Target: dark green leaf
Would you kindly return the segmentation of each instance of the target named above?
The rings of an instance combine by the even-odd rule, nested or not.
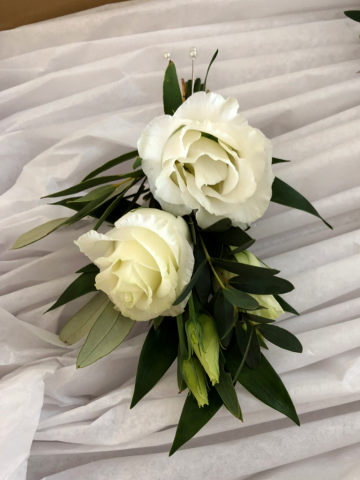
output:
[[[137,201],[143,193],[146,187],[144,185],[147,178],[146,176],[143,181],[138,190],[131,201],[125,212],[125,214],[132,210],[134,206],[135,206]]]
[[[57,301],[44,313],[46,313],[70,302],[88,293],[96,291],[95,284],[95,278],[97,274],[95,271],[90,273],[84,273],[79,276],[61,295]]]
[[[254,310],[260,307],[258,302],[251,296],[246,293],[240,291],[235,289],[226,289],[222,291],[229,302],[235,306],[245,310]]]
[[[105,185],[107,186],[102,186],[91,191],[87,194],[84,196],[77,198],[73,200],[69,200],[67,201],[71,203],[74,202],[90,202],[90,201],[98,199],[98,198],[111,195],[116,189],[117,187],[114,185]]]
[[[122,343],[134,325],[135,321],[123,316],[120,312],[114,309],[114,305],[110,302],[93,326],[78,356],[76,364],[77,368],[83,368],[97,361],[110,353],[118,346]]]
[[[154,326],[155,331],[161,324],[164,318],[164,316],[158,316],[160,317],[157,317],[153,320]]]
[[[186,99],[190,97],[192,93],[192,80],[190,80],[186,82]]]
[[[272,158],[272,162],[273,166],[275,164],[282,163],[286,163],[290,162],[290,160],[286,160],[280,159],[274,157]]]
[[[110,300],[106,294],[102,292],[99,292],[66,323],[59,336],[60,340],[71,345],[75,343],[85,336],[89,331],[110,302]]]
[[[170,61],[165,73],[164,81],[163,86],[163,95],[164,113],[167,115],[173,115],[182,103],[182,96],[181,91],[179,85],[175,64],[171,61]]]
[[[11,248],[11,250],[22,248],[39,240],[50,234],[64,224],[68,220],[68,216],[63,218],[59,218],[45,223],[23,234],[16,240],[14,244]]]
[[[83,267],[74,273],[90,273],[92,272],[99,273],[100,270],[99,269],[95,264],[91,263]]]
[[[351,10],[349,11],[345,11],[344,14],[349,18],[352,20],[357,21],[355,22],[360,22],[360,10]]]
[[[134,149],[134,151],[129,152],[107,162],[90,173],[81,181],[84,182],[90,179],[107,170],[124,162],[133,158],[138,155],[138,151]]]
[[[199,267],[198,269],[193,276],[191,280],[180,295],[175,301],[173,304],[175,306],[181,303],[187,296],[191,291],[195,285],[197,281],[197,280],[200,276],[201,272],[207,261],[205,260]]]
[[[228,300],[224,294],[225,291],[221,291],[216,300],[214,308],[214,317],[219,335],[222,340],[228,333],[230,331],[236,320],[234,313],[234,307],[232,303],[228,301]]]
[[[41,198],[49,198],[65,196],[75,194],[96,186],[118,180],[123,177],[119,175],[113,175],[107,176],[99,177],[87,180],[67,189],[46,196]]]
[[[179,339],[178,340],[177,325],[174,317],[166,317],[156,330],[153,325],[150,329],[146,338],[140,354],[139,362],[136,377],[134,392],[130,408],[132,408],[151,390],[167,371],[174,361],[177,356]]]
[[[236,254],[244,251],[249,249],[255,242],[255,239],[253,239],[245,243],[238,247],[233,250],[231,250],[230,255],[234,256]]]
[[[277,274],[280,272],[277,270],[264,268],[262,267],[257,267],[240,263],[234,261],[217,258],[213,258],[212,261],[213,264],[223,269],[236,274],[248,277],[260,278],[261,277],[269,277]]]
[[[219,362],[220,373],[219,382],[215,386],[218,393],[227,409],[237,418],[243,421],[242,412],[230,373],[225,371],[225,364],[223,359],[220,355]]]
[[[261,333],[267,340],[281,348],[294,352],[298,353],[302,353],[303,349],[301,344],[297,337],[292,334],[286,330],[282,328],[272,325],[262,324],[257,326],[257,327]]]
[[[208,263],[202,268],[195,285],[200,301],[204,306],[207,302],[211,292],[211,277],[210,268]],[[206,259],[205,254],[200,242],[197,242],[194,248],[194,254],[195,262],[194,271],[196,272]]]
[[[225,245],[237,247],[242,247],[243,250],[247,248],[254,243],[254,240],[245,232],[241,229],[237,227],[232,227],[227,230],[222,232],[216,231],[218,232],[213,232],[209,235],[205,235],[211,238],[212,241],[221,243]]]
[[[273,323],[276,321],[274,320],[257,315],[253,313],[251,314],[248,312],[243,312],[242,315],[247,319],[252,321],[252,322],[268,324],[269,323]]]
[[[200,90],[201,84],[201,80],[202,79],[198,78],[195,80],[194,87],[194,93],[199,92]]]
[[[279,277],[271,276],[273,277],[249,278],[245,278],[238,276],[234,277],[230,280],[230,284],[234,287],[244,292],[255,294],[265,295],[269,295],[285,293],[292,291],[295,287],[288,281]]]
[[[192,394],[187,396],[181,415],[173,444],[171,448],[169,456],[173,455],[179,448],[187,442],[206,425],[217,412],[219,410],[223,403],[215,388],[211,388],[208,394],[209,405],[205,405],[201,408],[199,408],[197,401]]]
[[[207,79],[210,69],[218,54],[218,49],[217,49],[211,60],[209,65],[207,71],[204,82],[204,91],[206,91],[206,85]]]
[[[322,220],[326,226],[332,229],[332,226],[322,218],[315,208],[313,207],[309,201],[298,192],[290,186],[278,178],[276,176],[272,186],[272,196],[271,201],[286,206],[306,212],[315,216]]]
[[[298,425],[300,424],[294,405],[282,381],[263,354],[259,367],[255,369],[251,369],[245,364],[239,376],[238,381],[254,396],[267,405],[288,417]],[[234,377],[242,359],[242,356],[236,341],[233,339],[228,349],[224,352],[227,368]]]
[[[86,216],[89,215],[101,205],[108,199],[108,196],[104,196],[87,203],[85,205],[81,203],[79,205],[83,206],[80,210],[71,217],[67,219],[67,221],[63,224],[70,225],[74,223],[75,223]]]
[[[213,233],[214,232],[224,232],[228,231],[231,227],[232,224],[230,219],[228,218],[224,218],[215,223],[203,230],[203,234],[205,232],[209,233],[209,232]]]
[[[292,313],[299,316],[300,314],[289,304],[281,297],[278,295],[274,295],[275,298],[278,302],[284,311],[287,312]]]
[[[134,165],[133,163],[133,168],[134,170],[138,168],[140,165],[141,167],[142,162],[142,158],[141,157],[137,157],[135,160]]]
[[[240,349],[242,355],[244,356],[248,346],[249,340],[250,342],[246,359],[246,363],[250,368],[255,369],[258,367],[261,361],[261,355],[260,346],[258,340],[257,335],[253,333],[250,339],[250,334],[254,327],[247,323],[247,328],[246,332],[243,328],[243,325],[237,324],[235,328],[237,342]]]
[[[187,386],[185,381],[182,375],[180,365],[181,357],[180,353],[180,349],[178,350],[177,367],[177,380],[179,391],[180,394],[182,391],[186,390]]]

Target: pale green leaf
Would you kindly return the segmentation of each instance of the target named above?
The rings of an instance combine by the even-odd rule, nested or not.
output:
[[[43,238],[61,226],[69,217],[65,217],[63,218],[59,218],[45,223],[25,233],[19,237],[11,248],[11,250],[22,248],[39,240]]]

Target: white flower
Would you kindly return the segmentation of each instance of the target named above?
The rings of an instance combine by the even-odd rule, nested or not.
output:
[[[138,148],[142,161],[142,167],[148,178],[150,189],[164,210],[177,215],[189,214],[193,210],[197,211],[196,217],[199,225],[204,228],[224,217],[231,218],[233,225],[243,226],[260,218],[265,212],[269,204],[272,193],[271,187],[274,177],[272,170],[272,143],[257,129],[250,127],[243,116],[237,113],[239,106],[237,100],[231,97],[225,100],[222,96],[212,93],[198,92],[187,99],[178,109],[173,116],[163,115],[156,118],[145,128],[138,142]]]
[[[191,279],[194,263],[194,258],[190,241],[190,233],[186,223],[181,217],[177,218],[170,214],[156,209],[140,208],[126,214],[115,223],[115,228],[111,230],[105,235],[93,230],[81,236],[75,243],[85,255],[100,268],[100,272],[96,277],[96,288],[105,292],[124,316],[140,321],[147,321],[160,315],[175,316],[183,312],[188,299],[174,307],[173,303]]]

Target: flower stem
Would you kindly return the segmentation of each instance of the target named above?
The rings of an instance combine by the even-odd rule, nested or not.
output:
[[[219,283],[222,289],[224,289],[226,288],[218,275],[212,263],[211,258],[207,250],[204,242],[201,236],[199,234],[199,238],[203,248],[205,255],[206,258],[213,272],[215,277]]]
[[[177,316],[177,325],[179,337],[180,353],[182,358],[188,357],[188,353],[187,342],[184,328],[183,315],[181,314]]]
[[[233,380],[233,385],[235,385],[238,378],[245,363],[250,347],[252,337],[254,330],[254,328],[253,328],[250,333],[249,339],[248,342],[243,358],[239,367],[237,371]]]

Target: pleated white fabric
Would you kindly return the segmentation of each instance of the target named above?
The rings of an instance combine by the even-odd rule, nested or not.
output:
[[[156,0],[119,3],[0,34],[0,152],[2,160],[0,210],[1,245],[0,314],[0,480],[166,480],[242,480],[355,480],[360,478],[360,137],[359,28],[344,16],[342,11],[360,7],[345,0]],[[302,314],[301,318],[286,316],[280,323],[298,335],[305,348],[302,356],[271,347],[268,356],[294,399],[302,424],[301,429],[251,396],[239,385],[237,389],[246,422],[240,423],[224,409],[191,441],[171,458],[167,457],[185,397],[177,393],[174,365],[153,390],[133,410],[129,410],[138,358],[147,325],[140,325],[120,348],[87,369],[75,370],[75,361],[82,342],[69,348],[55,335],[65,322],[91,295],[43,316],[44,312],[76,276],[73,272],[88,262],[72,242],[93,225],[88,218],[22,250],[8,251],[17,236],[43,222],[68,215],[67,208],[49,206],[39,197],[73,185],[99,164],[133,148],[144,126],[162,111],[162,79],[166,64],[162,54],[169,50],[181,77],[190,78],[189,47],[197,46],[196,74],[203,77],[212,54],[219,47],[219,57],[213,66],[208,83],[210,90],[236,97],[250,124],[263,130],[274,142],[274,155],[293,162],[275,167],[276,175],[303,193],[335,228],[331,232],[315,217],[273,205],[250,232],[258,240],[253,251],[297,286],[287,298]]]

